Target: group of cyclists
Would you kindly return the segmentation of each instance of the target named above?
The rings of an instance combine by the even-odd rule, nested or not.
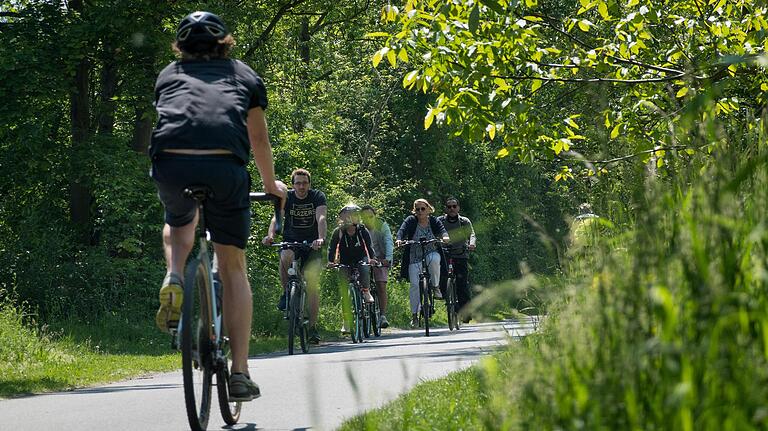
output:
[[[196,202],[183,196],[183,190],[193,185],[206,185],[210,191],[204,210],[207,230],[213,243],[219,276],[223,283],[223,308],[232,356],[229,396],[230,401],[249,401],[260,396],[259,386],[250,379],[247,363],[253,305],[244,250],[250,231],[250,201],[251,179],[246,166],[252,154],[265,191],[284,200],[283,241],[308,242],[311,246],[308,251],[280,250],[280,281],[285,290],[294,253],[300,253],[309,290],[310,341],[318,342],[319,276],[322,266],[322,250],[327,238],[327,204],[325,194],[311,187],[311,174],[305,169],[296,169],[291,173],[292,190],[276,178],[265,113],[268,104],[267,93],[262,79],[248,65],[228,57],[235,42],[224,22],[214,13],[199,11],[188,15],[179,23],[173,48],[179,58],[165,67],[157,78],[154,95],[158,119],[149,149],[152,165],[150,173],[165,211],[162,238],[167,271],[159,293],[160,306],[156,316],[156,324],[161,330],[170,331],[179,323],[183,299],[184,265],[192,249],[198,217]],[[380,327],[387,327],[387,276],[393,257],[392,231],[372,206],[347,205],[338,212],[339,225],[331,232],[326,263],[360,264],[363,299],[373,301],[369,290],[372,271],[381,310]],[[450,253],[454,263],[460,307],[468,303],[467,266],[468,251],[475,248],[475,237],[470,220],[459,215],[459,201],[449,197],[444,216],[434,217],[434,206],[424,199],[414,200],[412,211],[397,231],[395,245],[404,245],[408,240],[437,238],[444,242],[447,251],[433,243],[426,251],[431,283],[437,297],[441,297],[440,280],[445,271],[443,253]],[[411,324],[416,326],[419,307],[418,286],[413,276],[421,271],[421,248],[405,245],[400,273],[410,281]],[[278,225],[273,217],[263,244],[271,244],[275,239]],[[284,290],[277,307],[285,309],[286,297]]]

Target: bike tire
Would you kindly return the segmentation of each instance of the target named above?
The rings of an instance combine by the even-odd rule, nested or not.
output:
[[[225,327],[222,327],[222,337],[220,347],[222,353],[221,362],[217,364],[216,379],[216,383],[219,406],[221,415],[226,424],[233,425],[239,421],[242,403],[237,401],[229,402],[229,383],[231,359],[231,353],[228,341],[228,335]],[[221,315],[223,306],[221,296],[217,296],[217,315]],[[219,283],[219,289],[224,289],[220,281]]]
[[[452,278],[448,278],[446,285],[446,308],[449,326],[449,330],[458,329],[457,324],[456,305],[455,282]]]
[[[301,349],[303,353],[308,353],[310,344],[308,340],[309,332],[308,322],[305,317],[305,313],[306,295],[307,297],[306,289],[302,286],[301,291],[299,298],[298,310],[297,314],[299,319],[298,322],[300,330],[299,336]]]
[[[188,263],[185,273],[184,294],[181,328],[182,368],[186,409],[189,424],[193,431],[205,431],[210,417],[211,393],[213,378],[212,349],[210,345],[209,333],[211,326],[210,315],[210,303],[208,296],[211,291],[210,262],[205,259],[195,259]]]
[[[430,326],[431,308],[431,304],[429,300],[429,287],[426,279],[422,279],[420,284],[421,298],[421,308],[424,319],[425,336],[429,337],[430,333]]]
[[[354,343],[361,343],[363,338],[362,334],[363,330],[362,308],[361,297],[360,293],[356,286],[352,286],[351,290],[352,300],[353,318],[353,322],[352,335]]]
[[[381,337],[380,318],[380,306],[378,296],[374,294],[374,301],[371,305],[371,309],[370,314],[373,333],[376,337]]]
[[[297,283],[294,279],[289,281],[288,310],[289,310],[288,317],[288,354],[293,355],[294,353],[295,341],[297,330],[301,331],[298,325],[298,311],[299,301],[297,295],[299,288]]]
[[[218,370],[216,374],[216,383],[220,410],[222,418],[227,425],[235,425],[239,420],[242,404],[241,402],[229,402],[229,376],[228,365]]]
[[[363,334],[364,338],[370,338],[372,332],[371,323],[371,311],[370,306],[371,304],[363,302],[361,307],[363,320]]]

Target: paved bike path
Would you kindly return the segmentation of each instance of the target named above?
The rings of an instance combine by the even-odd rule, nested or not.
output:
[[[533,322],[505,322],[466,325],[458,332],[442,328],[432,331],[432,336],[425,338],[422,330],[385,332],[382,337],[367,340],[362,344],[347,342],[325,343],[306,354],[288,356],[284,353],[262,355],[249,359],[250,373],[261,388],[262,397],[244,405],[239,424],[226,429],[243,430],[277,430],[332,429],[340,425],[344,419],[384,404],[423,380],[433,379],[466,367],[500,346],[533,330]],[[0,401],[0,430],[188,430],[183,397],[182,377],[179,371],[129,380],[104,386]],[[221,429],[224,425],[214,398],[208,429]]]

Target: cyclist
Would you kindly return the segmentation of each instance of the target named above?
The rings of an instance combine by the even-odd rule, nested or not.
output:
[[[183,190],[190,185],[206,185],[213,191],[205,206],[205,217],[214,247],[218,270],[224,286],[223,301],[225,324],[229,332],[232,357],[232,373],[229,384],[231,401],[249,401],[260,396],[259,386],[250,380],[247,361],[252,317],[252,297],[246,270],[245,249],[250,227],[250,193],[251,179],[246,168],[251,150],[266,192],[285,197],[285,185],[275,179],[273,160],[264,112],[267,105],[267,95],[262,79],[245,63],[228,58],[234,41],[223,21],[210,12],[194,12],[182,19],[178,27],[173,48],[180,58],[167,66],[160,72],[155,85],[155,104],[158,114],[158,123],[153,133],[149,154],[152,160],[151,174],[165,209],[165,223],[162,234],[167,272],[160,291],[160,306],[155,323],[165,332],[178,324],[182,302],[184,265],[193,246],[198,215],[195,201],[184,197]]]
[[[302,269],[308,288],[310,329],[309,330],[309,341],[316,344],[320,341],[319,335],[316,327],[319,308],[319,290],[321,266],[321,255],[319,251],[325,241],[327,233],[327,225],[326,218],[327,212],[326,195],[321,191],[311,188],[311,175],[307,169],[295,169],[290,176],[294,188],[288,191],[285,207],[285,215],[283,237],[284,241],[291,242],[306,242],[311,243],[311,251],[302,251],[298,253],[302,263]],[[281,250],[279,270],[283,292],[278,303],[278,309],[284,312],[287,302],[286,292],[288,284],[288,270],[294,258],[294,250]],[[275,221],[273,216],[267,235],[262,242],[266,245],[273,244],[275,231]]]
[[[396,244],[401,247],[406,240],[435,239],[440,239],[445,243],[449,243],[449,236],[441,222],[435,217],[431,215],[434,211],[434,207],[425,199],[420,198],[414,201],[411,215],[407,216],[398,230]],[[411,327],[416,327],[418,323],[418,314],[420,307],[420,299],[418,282],[422,264],[422,246],[405,246],[401,266],[401,277],[410,280],[409,296],[411,309]],[[438,289],[440,274],[442,248],[433,243],[426,246],[426,260],[430,277],[430,286],[435,291],[436,298],[442,298]]]
[[[370,205],[363,205],[361,209],[361,214],[364,225],[368,228],[371,235],[372,246],[376,254],[376,260],[382,265],[373,268],[373,276],[376,284],[381,313],[380,318],[380,328],[387,328],[389,324],[386,317],[386,313],[388,302],[388,297],[386,288],[387,284],[389,267],[393,259],[393,242],[392,233],[388,224],[383,220],[376,216],[375,209]]]
[[[329,266],[336,263],[357,267],[360,277],[362,298],[365,302],[372,303],[374,299],[370,292],[370,273],[368,265],[359,265],[362,263],[377,264],[370,234],[368,230],[360,222],[360,208],[356,205],[347,205],[339,211],[339,226],[331,233],[331,239],[328,249],[328,260]],[[343,272],[348,279],[350,271],[345,268]]]
[[[456,283],[457,299],[460,310],[472,299],[468,281],[468,264],[469,252],[476,249],[476,236],[470,219],[459,214],[460,206],[457,198],[449,197],[445,202],[445,214],[437,218],[446,229],[451,239],[447,251],[448,256],[453,260],[453,266]],[[447,270],[441,274],[441,290],[445,293]],[[463,317],[463,323],[468,323],[471,318],[468,314]]]

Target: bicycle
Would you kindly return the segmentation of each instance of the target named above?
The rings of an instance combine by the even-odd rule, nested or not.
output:
[[[434,313],[434,293],[429,284],[430,276],[426,259],[426,246],[432,243],[443,243],[440,239],[422,239],[416,240],[408,240],[402,241],[402,245],[418,245],[421,247],[422,255],[421,269],[419,273],[419,297],[420,301],[419,324],[420,326],[423,320],[425,331],[425,336],[430,336],[430,324],[429,320]]]
[[[284,313],[284,317],[288,322],[288,351],[289,355],[294,355],[295,341],[297,332],[301,349],[303,353],[308,353],[309,349],[309,321],[304,317],[309,313],[306,313],[307,286],[301,272],[301,260],[298,256],[298,251],[306,251],[311,249],[311,243],[305,242],[282,242],[270,244],[281,249],[279,250],[293,250],[294,254],[294,258],[288,270],[288,284],[286,294],[286,308]]]
[[[446,282],[446,296],[445,298],[449,329],[451,331],[460,329],[457,309],[459,307],[456,288],[456,278],[453,266],[453,258],[448,257],[448,276]]]
[[[171,329],[173,349],[181,347],[183,380],[186,410],[190,426],[193,431],[204,431],[207,427],[210,411],[213,376],[215,375],[219,406],[223,420],[230,426],[238,422],[241,410],[241,402],[229,402],[229,342],[224,325],[221,295],[223,287],[218,277],[214,278],[214,268],[208,245],[209,239],[205,223],[204,202],[211,194],[210,188],[203,186],[190,186],[183,191],[184,196],[197,200],[199,219],[198,227],[199,249],[197,256],[188,262],[185,269],[184,296],[181,315],[177,327]],[[250,201],[273,201],[275,206],[276,223],[279,230],[281,222],[280,207],[281,201],[280,197],[264,193],[251,192]]]
[[[362,343],[364,335],[366,319],[370,319],[368,306],[363,304],[361,289],[360,274],[357,265],[352,265],[329,263],[328,267],[335,269],[347,269],[349,272],[349,278],[348,289],[351,306],[352,315],[351,334],[353,343]],[[360,265],[369,265],[361,262]]]

